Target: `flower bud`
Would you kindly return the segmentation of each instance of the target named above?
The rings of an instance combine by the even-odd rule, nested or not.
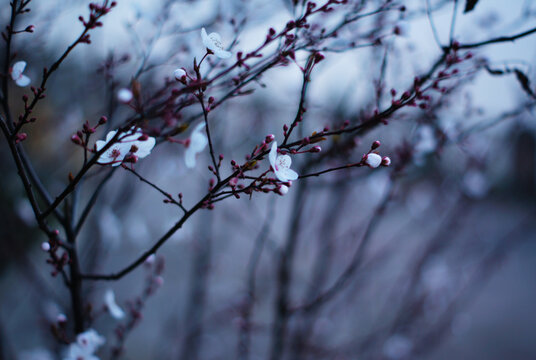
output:
[[[377,140],[376,142],[375,140],[371,146],[371,150],[374,150],[380,147],[381,144],[380,141]]]
[[[311,148],[310,152],[315,153],[321,152],[322,148],[321,150],[321,146],[317,146],[319,145],[315,146],[312,148]]]
[[[185,70],[181,68],[177,68],[174,72],[174,76],[177,81],[185,81],[186,76],[187,74]]]
[[[270,134],[266,136],[265,139],[265,143],[267,144],[271,142],[275,139],[275,136],[272,134]]]
[[[367,165],[372,168],[376,168],[381,164],[382,160],[381,156],[375,153],[369,153],[364,156],[364,160]]]
[[[117,96],[118,100],[123,103],[128,103],[132,100],[133,96],[133,94],[131,90],[125,88],[118,90]]]
[[[50,242],[42,242],[41,245],[41,249],[45,252],[46,252],[50,251],[51,247],[49,243]]]
[[[389,157],[385,156],[386,157],[383,157],[381,164],[383,166],[389,166],[391,163],[391,159]]]
[[[278,189],[278,194],[282,196],[287,194],[289,190],[289,188],[285,185],[281,185]]]

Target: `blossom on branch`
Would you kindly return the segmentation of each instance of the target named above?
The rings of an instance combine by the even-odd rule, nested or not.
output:
[[[155,138],[144,135],[140,129],[135,130],[132,127],[127,134],[119,137],[118,141],[105,151],[99,158],[100,159],[96,162],[102,165],[108,165],[117,166],[122,163],[127,155],[133,155],[137,158],[144,158],[150,154],[156,143]],[[108,133],[105,140],[98,140],[95,145],[97,151],[100,151],[107,143],[113,139],[117,132],[117,129]]]
[[[132,91],[126,88],[123,88],[118,91],[117,96],[118,100],[123,103],[128,103],[133,99],[133,95]]]
[[[185,70],[181,68],[177,68],[174,72],[174,78],[178,81],[183,81],[187,78],[186,77],[187,74]]]
[[[96,360],[100,359],[93,354],[98,348],[105,343],[105,338],[101,336],[93,329],[88,329],[88,330],[78,335],[75,342],[69,345],[66,356],[63,360]]]
[[[292,161],[290,155],[277,155],[277,142],[274,141],[272,145],[271,150],[269,154],[269,158],[270,164],[273,170],[275,175],[280,181],[285,182],[291,180],[295,180],[298,178],[298,174],[294,170],[290,169]]]
[[[19,87],[24,87],[30,84],[31,81],[30,78],[23,74],[23,72],[26,66],[26,62],[24,61],[18,61],[11,67],[10,71],[10,75],[11,77]]]
[[[213,32],[214,33],[207,34],[205,28],[202,28],[201,33],[202,41],[206,48],[212,52],[218,57],[224,59],[229,58],[232,54],[231,52],[224,50],[224,48],[221,40],[221,36],[217,33]]]
[[[370,167],[373,168],[377,168],[382,162],[382,157],[379,155],[375,153],[368,153],[370,154],[366,154],[364,158],[364,162]]]
[[[185,163],[188,168],[194,168],[196,164],[196,154],[204,150],[204,149],[208,143],[208,139],[202,132],[203,128],[205,127],[205,123],[199,123],[194,129],[190,137],[186,142]]]
[[[104,297],[104,302],[107,309],[111,316],[116,319],[122,319],[125,315],[124,311],[117,304],[115,300],[115,295],[113,291],[114,290],[109,289],[105,292]]]

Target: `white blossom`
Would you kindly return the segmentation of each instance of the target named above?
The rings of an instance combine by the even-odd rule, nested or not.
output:
[[[68,349],[66,355],[63,360],[99,360],[99,358],[94,355],[95,351],[102,345],[105,343],[105,338],[101,336],[93,329],[88,329],[86,332],[80,333],[77,337],[76,342],[70,344]]]
[[[133,96],[133,95],[132,91],[126,88],[123,88],[119,90],[117,94],[117,97],[119,101],[124,103],[128,103],[132,100]]]
[[[185,154],[185,163],[188,168],[194,168],[196,164],[196,154],[204,150],[204,149],[208,143],[208,139],[202,131],[205,126],[204,122],[197,125],[192,132],[189,140],[186,145],[187,147]]]
[[[365,155],[365,162],[368,166],[372,168],[376,168],[380,165],[382,161],[382,157],[379,155],[375,153],[370,153]]]
[[[49,243],[50,242],[42,242],[41,244],[41,248],[44,252],[48,252],[49,251],[51,247]]]
[[[176,80],[179,81],[188,74],[186,72],[185,70],[181,68],[177,68],[173,73]]]
[[[114,290],[109,289],[105,292],[104,297],[104,302],[108,311],[109,311],[110,315],[116,319],[122,319],[125,315],[124,311],[117,304],[115,300],[115,295],[113,291]]]
[[[289,190],[289,187],[285,185],[281,185],[279,188],[279,194],[282,195],[282,196],[287,194]]]
[[[118,166],[129,153],[133,154],[139,158],[144,158],[150,154],[156,143],[155,137],[149,137],[145,140],[138,140],[144,133],[139,129],[135,130],[132,127],[127,133],[119,136],[118,141],[105,151],[100,157],[97,163],[105,165],[111,164],[113,166]],[[117,132],[116,130],[109,132],[106,137],[106,140],[100,140],[96,141],[96,150],[100,151],[107,143],[113,139]]]
[[[26,62],[24,61],[18,61],[11,67],[10,72],[11,77],[15,82],[18,86],[23,87],[29,85],[31,81],[30,78],[23,74],[23,72],[26,66]]]
[[[277,155],[277,142],[274,141],[272,145],[271,150],[269,154],[269,159],[270,163],[275,175],[280,181],[285,182],[298,179],[298,175],[295,171],[290,168],[292,161],[290,155]]]
[[[224,50],[224,48],[221,40],[221,36],[217,33],[213,32],[214,33],[207,34],[205,28],[201,28],[201,35],[203,43],[207,49],[211,50],[216,56],[223,59],[227,59],[232,55],[231,52]]]

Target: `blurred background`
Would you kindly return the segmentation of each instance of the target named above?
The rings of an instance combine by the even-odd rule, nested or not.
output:
[[[432,91],[428,109],[407,107],[392,115],[387,123],[357,136],[343,135],[322,141],[322,153],[293,155],[293,167],[300,175],[359,161],[376,139],[382,143],[379,152],[393,159],[390,168],[353,168],[295,181],[286,195],[256,193],[215,203],[215,209],[198,211],[156,254],[165,265],[162,285],[143,301],[142,315],[128,333],[121,356],[112,352],[120,344],[116,328],[128,325],[157,265],[145,265],[116,282],[84,282],[84,301],[92,307],[91,327],[107,338],[98,358],[155,359],[535,359],[534,341],[536,285],[536,138],[535,99],[522,84],[514,69],[534,80],[536,35],[510,41],[462,51],[473,57],[456,65],[459,73],[447,81],[445,92]],[[114,102],[117,90],[129,86],[134,75],[147,97],[172,78],[174,69],[183,67],[192,73],[194,56],[199,60],[206,52],[200,36],[201,26],[221,34],[225,46],[245,53],[262,44],[270,26],[279,31],[303,10],[290,1],[232,0],[122,0],[103,20],[104,26],[92,32],[92,45],[79,45],[47,85],[47,97],[34,112],[39,121],[27,127],[25,147],[45,185],[54,196],[64,188],[68,174],[81,167],[82,151],[69,140],[86,119],[94,124],[103,113],[109,116],[108,129],[100,129],[93,140],[101,139],[133,113],[131,107]],[[336,128],[391,105],[390,88],[399,94],[412,88],[414,77],[427,73],[443,52],[437,42],[448,46],[451,37],[463,45],[527,31],[536,25],[536,4],[532,1],[480,0],[472,11],[464,13],[465,1],[422,0],[394,1],[352,1],[329,14],[313,17],[312,26],[331,28],[351,14],[368,14],[340,29],[337,36],[321,45],[325,59],[312,70],[305,117],[294,135],[297,139],[327,126]],[[59,277],[52,277],[40,244],[47,239],[40,233],[4,140],[0,141],[0,347],[3,359],[59,359],[63,348],[51,331],[61,313],[70,318],[70,296]],[[122,269],[149,247],[179,219],[180,211],[162,202],[162,195],[120,168],[106,184],[77,242],[84,273],[111,273]],[[231,173],[230,159],[240,162],[268,133],[283,141],[283,125],[293,122],[300,97],[302,71],[309,52],[296,51],[296,63],[271,68],[245,88],[253,93],[231,98],[210,113],[215,149],[225,155],[223,174]],[[43,67],[50,66],[83,29],[77,16],[87,14],[88,0],[50,1],[31,1],[31,12],[20,19],[19,27],[35,24],[35,33],[18,35],[13,44],[17,59],[27,61],[26,73],[38,85]],[[196,169],[185,168],[183,145],[163,141],[135,166],[138,172],[172,194],[183,193],[185,206],[192,206],[206,193],[210,176],[208,150],[198,156]],[[105,290],[113,288],[118,303],[129,315],[118,321],[102,310]],[[108,170],[101,166],[84,181],[80,199],[86,202]],[[280,315],[281,269],[288,271],[287,313]],[[11,85],[13,114],[24,110],[20,97],[29,90]],[[210,74],[233,63],[209,58],[200,71]],[[200,107],[185,108],[177,122],[196,117]],[[10,7],[5,0],[0,13],[2,25],[9,23]],[[225,82],[207,91],[218,100],[224,95]],[[266,158],[258,171],[270,167]],[[277,332],[283,320],[287,332]]]

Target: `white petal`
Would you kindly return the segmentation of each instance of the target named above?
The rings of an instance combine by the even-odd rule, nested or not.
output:
[[[191,135],[189,149],[194,152],[198,153],[204,150],[204,149],[208,143],[208,139],[207,138],[204,134],[199,133],[195,133]]]
[[[92,329],[88,329],[88,330],[84,332],[79,334],[76,342],[82,351],[85,351],[87,355],[93,354],[99,347],[105,343],[105,338],[99,335],[96,331]]]
[[[133,97],[133,93],[129,89],[123,88],[118,91],[117,96],[120,102],[127,103],[131,101]]]
[[[115,135],[117,132],[117,130],[115,130],[108,132],[108,133],[106,137],[106,143],[112,140],[112,139]]]
[[[195,152],[196,153],[203,151],[207,144],[208,144],[208,140],[207,138],[202,131],[205,126],[205,125],[204,121],[195,127],[190,137],[190,141],[189,148],[190,150]]]
[[[230,57],[231,57],[232,53],[228,51],[217,49],[215,51],[214,49],[214,54],[218,57],[222,59],[226,59]]]
[[[382,159],[381,156],[375,153],[369,153],[367,156],[365,161],[367,165],[368,165],[373,168],[377,168],[381,163]]]
[[[210,43],[210,39],[209,39],[206,31],[204,27],[201,30],[201,35],[203,43],[205,46],[205,47],[209,48]]]
[[[174,71],[174,76],[176,80],[180,80],[183,76],[186,76],[186,72],[181,68],[179,68]]]
[[[189,148],[188,148],[185,153],[185,163],[187,168],[194,168],[196,164],[196,158],[195,160],[196,153]]]
[[[215,45],[222,42],[221,37],[219,34],[220,33],[213,32],[208,35],[208,39]]]
[[[194,133],[200,132],[205,126],[206,125],[205,122],[203,122],[199,123],[192,131],[192,135]]]
[[[17,80],[22,74],[26,66],[26,62],[24,61],[19,61],[12,65],[11,75],[13,80]]]
[[[279,189],[279,191],[281,195],[285,195],[287,194],[289,190],[288,186],[285,185],[281,185]]]
[[[285,182],[290,180],[294,180],[298,179],[298,174],[293,170],[288,168],[284,168],[277,171],[275,173],[276,177],[281,181]]]
[[[138,152],[137,150],[136,154],[139,158],[143,158],[149,155],[154,147],[156,143],[156,141],[154,137],[150,137],[147,140],[143,141],[138,141],[134,144],[138,147]]]
[[[272,146],[269,155],[269,160],[270,164],[275,171],[275,166],[277,155],[277,143],[275,140],[272,144]]]
[[[105,292],[104,297],[104,301],[106,306],[112,317],[116,319],[122,319],[125,315],[124,311],[118,306],[115,300],[115,295],[113,291],[114,290],[109,289]]]
[[[281,155],[276,158],[276,162],[275,162],[278,169],[279,170],[286,168],[286,169],[290,168],[292,161],[291,157],[288,155]]]
[[[97,140],[95,144],[97,152],[98,151],[99,151],[106,145],[107,141],[99,140]]]
[[[25,75],[21,74],[19,78],[16,81],[15,79],[16,84],[20,87],[24,87],[29,85],[31,83],[31,79]]]

